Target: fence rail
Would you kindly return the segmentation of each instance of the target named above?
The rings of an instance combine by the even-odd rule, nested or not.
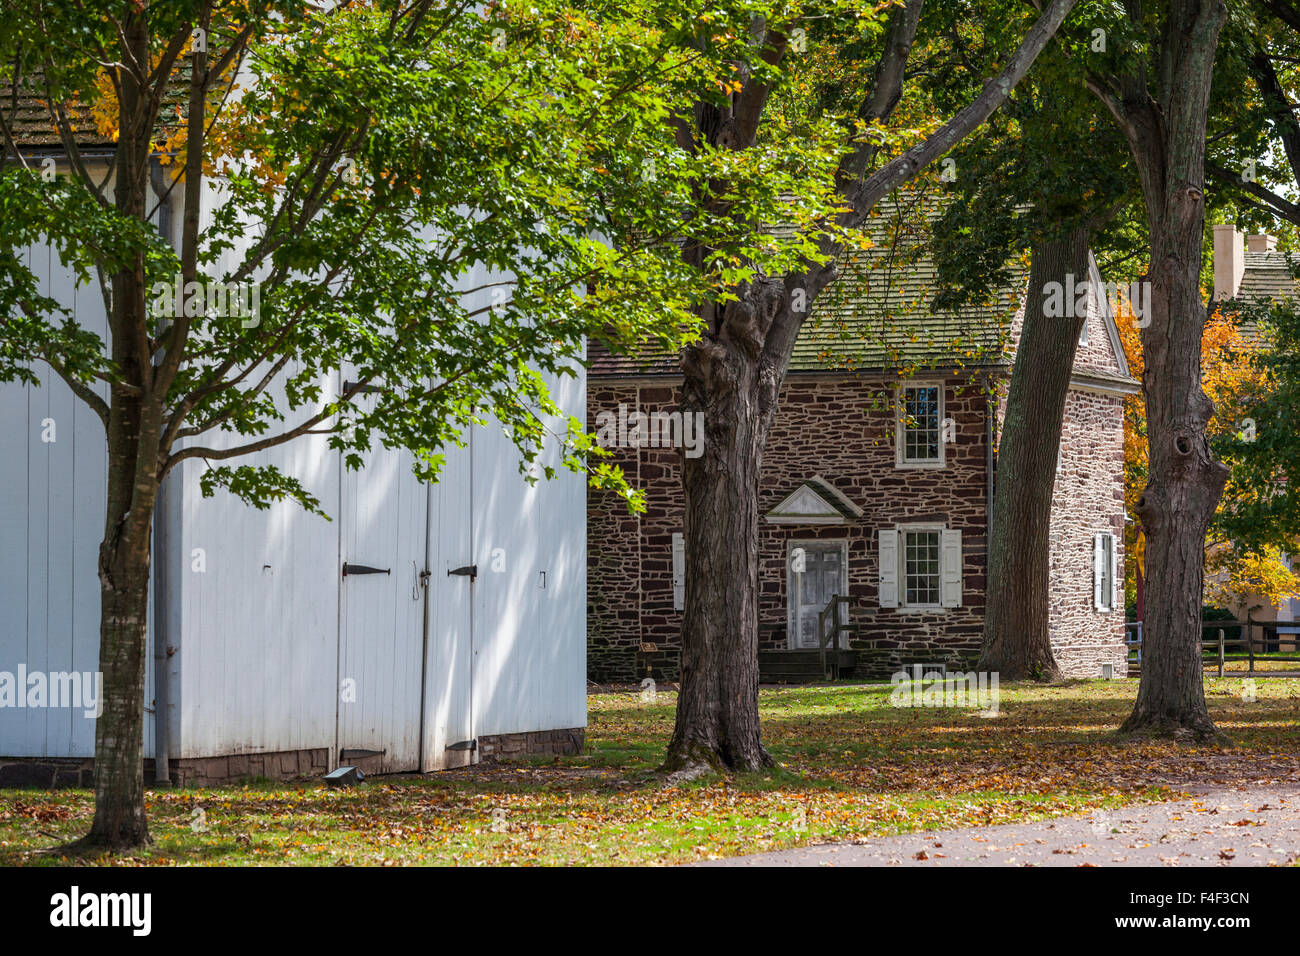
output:
[[[1249,673],[1255,672],[1256,660],[1300,662],[1300,633],[1279,633],[1277,622],[1257,622],[1248,617],[1244,620],[1201,620],[1202,658],[1207,650],[1213,652],[1219,677],[1223,677],[1229,648],[1244,648],[1244,654],[1234,654],[1235,659],[1247,659]],[[1143,621],[1125,623],[1125,641],[1128,646],[1130,664],[1141,666],[1144,640]],[[1227,637],[1227,631],[1237,631],[1238,637]],[[1290,645],[1290,653],[1281,651],[1284,645]],[[1213,636],[1205,637],[1207,631],[1213,632]]]

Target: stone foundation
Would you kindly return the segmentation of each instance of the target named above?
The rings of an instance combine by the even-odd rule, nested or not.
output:
[[[581,753],[585,742],[585,727],[495,735],[482,735],[477,738],[479,759],[483,762],[505,761],[539,755],[573,755]]]
[[[317,749],[198,758],[174,759],[170,761],[170,778],[177,786],[207,786],[224,785],[259,777],[280,780],[322,775],[328,771],[329,750],[323,748]],[[93,787],[93,758],[6,758],[0,757],[0,788],[35,788],[39,789],[88,788]],[[148,757],[144,762],[145,788],[154,787],[154,760]]]
[[[329,751],[326,747],[300,750],[171,760],[171,775],[173,782],[179,786],[210,786],[230,784],[251,778],[266,778],[279,781],[324,775],[329,770]],[[146,781],[152,776],[152,761],[146,760]]]

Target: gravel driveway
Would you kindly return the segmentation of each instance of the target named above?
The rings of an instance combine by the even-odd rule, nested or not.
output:
[[[914,833],[844,844],[830,844],[706,862],[702,866],[1168,866],[1257,866],[1290,864],[1300,859],[1300,785],[1272,785],[1239,789],[1208,789],[1187,800],[1105,811],[1032,823]]]

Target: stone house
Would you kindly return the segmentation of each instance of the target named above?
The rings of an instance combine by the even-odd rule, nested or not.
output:
[[[765,680],[821,678],[816,621],[834,595],[846,596],[847,629],[840,637],[842,674],[878,679],[915,664],[974,665],[982,635],[989,523],[993,493],[1016,493],[996,486],[997,442],[1023,306],[1025,270],[993,302],[932,314],[934,270],[918,245],[903,268],[880,245],[845,262],[840,278],[819,300],[801,332],[765,455],[760,490],[760,665]],[[593,344],[589,352],[587,422],[619,422],[603,439],[634,486],[646,490],[647,510],[637,517],[612,492],[588,491],[588,676],[598,682],[677,678],[684,590],[709,583],[684,580],[680,470],[682,431],[666,435],[656,425],[673,428],[681,378],[674,356],[619,356]],[[1051,635],[1060,666],[1071,677],[1127,673],[1123,625],[1123,399],[1136,391],[1094,260],[1090,277],[1079,279],[1088,310],[1068,394],[1051,530]],[[802,548],[804,571],[796,575],[791,557]]]

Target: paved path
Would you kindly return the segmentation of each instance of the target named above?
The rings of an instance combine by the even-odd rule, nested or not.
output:
[[[1300,785],[1279,785],[1234,789],[1208,789],[1189,800],[1095,812],[1086,816],[1060,818],[1034,823],[908,834],[843,844],[830,844],[706,862],[701,866],[1084,866],[1253,866],[1287,864],[1300,859]]]

